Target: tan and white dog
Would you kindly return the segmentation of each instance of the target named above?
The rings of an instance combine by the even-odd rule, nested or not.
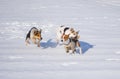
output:
[[[79,47],[80,49],[80,53],[82,53],[82,49],[81,49],[79,40],[78,39],[80,38],[79,31],[75,31],[73,28],[62,26],[60,26],[57,31],[57,40],[58,44],[60,42],[62,42],[63,45],[65,45],[65,49],[68,54],[69,50],[73,50],[72,51],[73,54],[76,50],[76,47]]]
[[[82,54],[82,49],[81,49],[79,40],[78,40],[80,37],[78,33],[79,33],[79,31],[75,32],[76,31],[72,32],[69,36],[69,37],[68,41],[69,40],[68,44],[65,44],[65,49],[68,54],[71,49],[73,54],[74,53],[76,52],[76,48],[79,47],[79,52],[77,53]]]
[[[30,39],[35,45],[36,43],[39,48],[40,46],[40,41],[42,40],[42,36],[41,35],[42,29],[37,29],[36,27],[32,27],[34,28],[31,28],[29,32],[27,33],[25,43],[26,41],[26,45],[30,44]]]

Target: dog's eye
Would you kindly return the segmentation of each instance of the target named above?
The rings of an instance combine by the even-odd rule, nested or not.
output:
[[[34,33],[36,36],[38,32],[36,31]]]

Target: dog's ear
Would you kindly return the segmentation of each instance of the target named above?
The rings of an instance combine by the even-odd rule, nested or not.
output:
[[[73,33],[75,30],[72,28],[70,28],[71,33]]]

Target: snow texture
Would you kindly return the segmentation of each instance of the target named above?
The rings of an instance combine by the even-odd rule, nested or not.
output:
[[[120,0],[1,0],[0,3],[0,79],[120,79]],[[80,30],[80,37],[79,42],[81,43],[81,47],[84,53],[81,55],[77,53],[75,54],[70,54],[66,53],[63,45],[58,45],[56,42],[56,29],[62,25],[63,25],[75,28],[76,30]],[[42,33],[43,39],[40,43],[42,47],[37,47],[36,45],[32,44],[28,46],[25,45],[25,39],[27,32],[33,27],[42,28]]]

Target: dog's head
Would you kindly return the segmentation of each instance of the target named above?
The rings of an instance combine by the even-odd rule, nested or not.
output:
[[[71,29],[70,27],[69,34],[62,33],[64,34],[61,36],[62,41],[61,39],[62,42],[66,41],[70,38],[72,38],[76,40],[78,40],[80,38],[79,33],[79,31],[75,31],[72,27]]]
[[[42,38],[41,34],[42,30],[41,29],[39,30],[34,31],[34,37],[37,39],[42,40]]]
[[[67,34],[63,34],[62,36],[62,40],[61,41],[63,42],[68,40],[69,39],[69,35],[71,34],[65,35]]]
[[[74,38],[72,39],[78,40],[80,38],[79,31],[75,32],[77,31],[72,30],[69,36],[69,38]]]

